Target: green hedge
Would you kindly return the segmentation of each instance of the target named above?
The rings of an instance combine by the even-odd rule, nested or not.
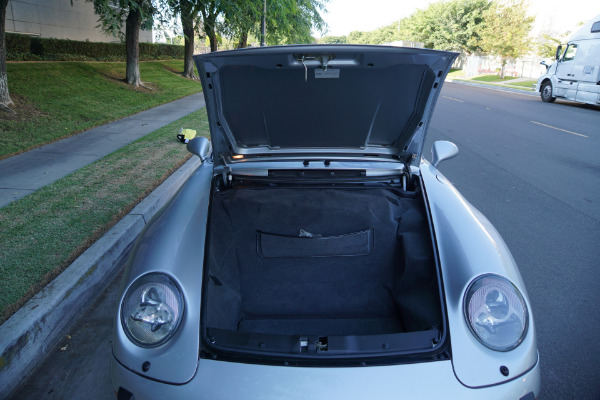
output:
[[[6,44],[7,48],[7,53],[29,53],[31,46],[31,36],[9,33],[5,33]]]
[[[126,55],[126,48],[124,43],[111,43],[95,42],[33,37],[26,35],[6,33],[7,60],[14,61],[34,61],[51,60],[74,61],[88,61],[92,60],[105,61],[125,61]],[[184,46],[156,43],[150,43],[140,42],[140,60],[175,59],[184,59]]]

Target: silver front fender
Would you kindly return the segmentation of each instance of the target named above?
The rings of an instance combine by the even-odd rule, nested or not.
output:
[[[515,262],[505,243],[491,223],[463,197],[439,171],[425,161],[421,165],[421,173],[427,198],[429,203],[441,265],[452,350],[452,362],[457,379],[464,385],[470,387],[481,387],[493,385],[512,380],[526,373],[535,366],[538,358],[535,328],[531,306],[524,284]],[[473,336],[463,315],[463,299],[468,286],[474,278],[487,273],[497,274],[508,278],[522,294],[528,306],[529,318],[528,331],[522,343],[515,349],[505,352],[494,351],[484,346]],[[507,367],[510,375],[504,376],[500,371],[501,366]]]
[[[146,377],[176,384],[186,383],[193,378],[198,365],[201,297],[205,242],[213,164],[209,162],[204,162],[173,198],[149,223],[146,228],[140,235],[124,273],[119,304],[119,311],[124,292],[134,280],[150,272],[159,272],[168,274],[178,283],[183,293],[185,308],[184,315],[178,330],[168,342],[156,348],[141,348],[132,343],[124,332],[117,312],[113,337],[113,354],[117,361],[127,369]],[[150,367],[146,372],[141,369],[145,362],[150,362]]]

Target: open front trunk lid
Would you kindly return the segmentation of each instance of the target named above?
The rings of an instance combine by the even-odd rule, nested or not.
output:
[[[436,101],[444,79],[457,53],[423,49],[380,46],[332,45],[308,45],[304,46],[280,46],[217,52],[194,57],[202,80],[209,118],[215,162],[217,166],[236,153],[244,156],[325,154],[330,155],[368,155],[387,156],[404,160],[420,158],[425,134]]]

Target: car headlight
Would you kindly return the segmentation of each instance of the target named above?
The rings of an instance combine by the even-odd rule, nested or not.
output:
[[[156,347],[166,342],[176,331],[182,318],[184,307],[183,297],[177,284],[169,276],[159,273],[150,273],[139,278],[130,285],[122,301],[120,315],[123,328],[130,340],[141,347]]]
[[[517,347],[522,341],[526,334],[528,326],[528,317],[527,306],[519,290],[508,280],[502,276],[488,274],[476,278],[468,287],[464,301],[464,314],[470,328],[475,337],[485,346],[496,351],[508,351]]]

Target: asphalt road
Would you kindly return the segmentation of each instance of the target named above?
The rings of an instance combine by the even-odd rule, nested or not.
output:
[[[536,96],[495,91],[449,83],[443,88],[426,142],[424,155],[430,159],[431,143],[436,140],[451,140],[458,146],[460,151],[457,157],[441,163],[438,168],[459,190],[472,203],[494,224],[505,240],[519,266],[529,294],[535,319],[541,364],[543,390],[541,399],[600,399],[600,315],[598,311],[600,286],[599,260],[600,256],[600,108],[559,101],[552,104],[544,103]]]
[[[439,168],[457,187],[466,198],[489,218],[503,236],[519,265],[528,289],[537,328],[543,383],[542,400],[559,399],[600,399],[600,318],[599,307],[600,276],[598,261],[600,252],[600,108],[559,101],[553,104],[545,104],[536,96],[503,92],[448,83],[443,88],[428,136],[424,154],[429,159],[431,143],[436,140],[452,140],[461,150],[456,158],[442,162]],[[62,399],[67,398],[106,399],[114,398],[110,383],[111,332],[113,315],[116,308],[118,283],[117,279],[56,348],[48,350],[47,360],[14,398]]]

